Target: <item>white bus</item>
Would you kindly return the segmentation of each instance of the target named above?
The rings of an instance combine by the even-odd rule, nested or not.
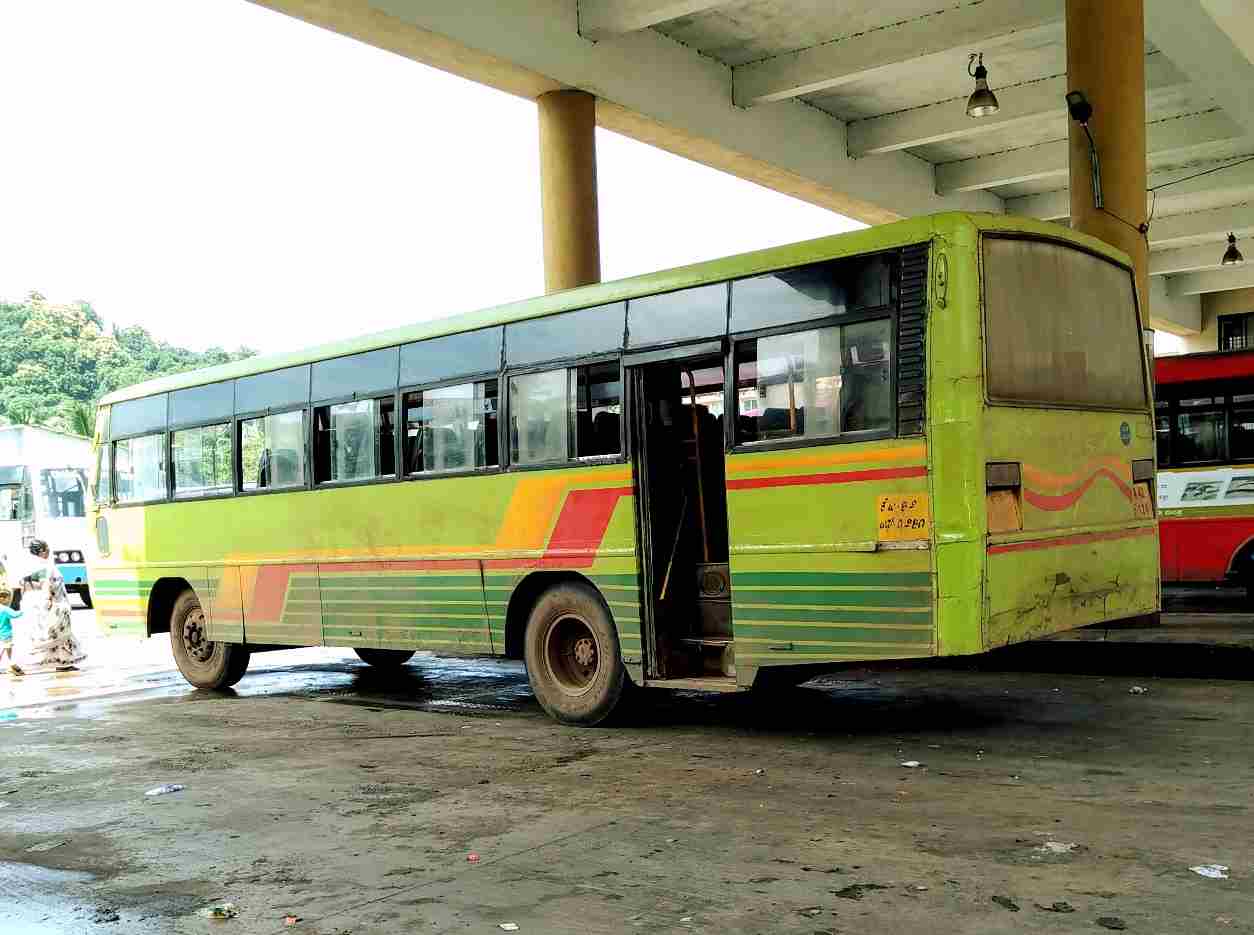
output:
[[[90,583],[85,558],[89,529],[86,517],[88,508],[87,477],[91,460],[91,439],[34,426],[12,425],[0,427],[0,551],[10,586],[14,588],[33,563],[28,544],[34,539],[44,540],[65,581],[67,591],[78,595],[86,607],[92,607]]]

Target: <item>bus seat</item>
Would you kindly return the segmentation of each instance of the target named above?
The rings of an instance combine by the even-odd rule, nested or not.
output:
[[[616,413],[602,411],[597,414],[593,424],[593,433],[596,441],[597,451],[603,453],[616,453],[620,451],[621,438],[620,433],[620,416]]]

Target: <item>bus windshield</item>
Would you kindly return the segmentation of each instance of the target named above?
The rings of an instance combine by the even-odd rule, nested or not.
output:
[[[997,402],[1043,404],[1066,408],[1145,409],[1148,402],[1131,272],[1107,260],[1063,244],[1019,238],[985,236],[983,243],[987,386],[990,399]]]
[[[40,470],[40,485],[47,516],[51,518],[77,518],[86,516],[86,482],[81,470],[70,468]]]

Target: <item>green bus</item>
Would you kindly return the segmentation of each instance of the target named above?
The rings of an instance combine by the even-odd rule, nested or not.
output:
[[[1153,495],[1154,435],[1146,358],[1129,260],[1096,240],[1026,218],[948,213],[585,288],[291,353],[270,355],[128,387],[102,401],[96,434],[94,577],[100,623],[110,632],[169,635],[180,670],[193,685],[218,689],[242,678],[252,651],[295,646],[349,647],[371,665],[400,666],[417,651],[523,658],[537,700],[563,723],[600,723],[635,686],[733,690],[803,681],[825,668],[857,662],[970,654],[1064,630],[1158,611],[1158,544]]]

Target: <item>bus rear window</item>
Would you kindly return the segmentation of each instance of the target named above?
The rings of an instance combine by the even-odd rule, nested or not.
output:
[[[1147,405],[1140,330],[1137,321],[1131,273],[1115,264],[1072,247],[1050,242],[1002,237],[983,238],[983,267],[986,331],[987,386],[990,400],[1009,403],[1019,402],[1071,408],[1142,409]]]

